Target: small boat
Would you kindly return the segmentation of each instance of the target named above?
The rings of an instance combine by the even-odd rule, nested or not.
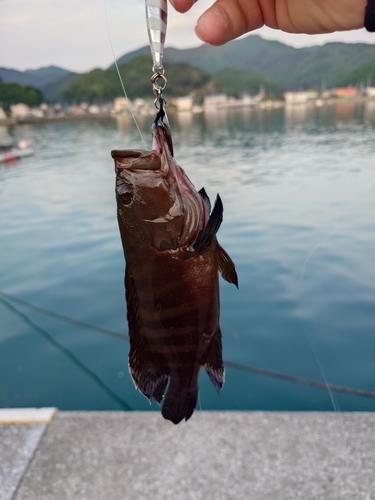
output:
[[[33,155],[34,152],[29,141],[20,140],[16,146],[11,141],[5,141],[0,143],[0,163],[9,163],[22,158]]]

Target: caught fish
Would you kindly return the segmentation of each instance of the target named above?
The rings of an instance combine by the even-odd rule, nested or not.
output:
[[[197,400],[199,370],[203,366],[218,393],[224,384],[224,368],[222,358],[222,342],[219,321],[219,293],[218,270],[224,279],[237,286],[237,276],[233,262],[217,241],[216,234],[222,221],[223,205],[218,194],[212,212],[209,199],[204,189],[197,191],[183,170],[174,159],[171,135],[168,125],[163,121],[153,125],[153,151],[137,150],[113,150],[111,154],[115,161],[118,220],[126,263],[125,284],[130,342],[129,369],[136,386],[150,401],[163,402],[162,415],[176,424],[183,419],[188,420],[194,412]]]

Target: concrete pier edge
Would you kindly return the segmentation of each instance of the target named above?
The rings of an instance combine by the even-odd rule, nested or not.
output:
[[[195,412],[191,420],[175,426],[155,412],[61,412],[52,407],[39,409],[0,410],[0,500],[125,500],[157,498],[180,500],[220,499],[281,500],[334,500],[338,499],[375,500],[375,413],[363,412],[340,413],[324,412],[265,412],[261,411]]]

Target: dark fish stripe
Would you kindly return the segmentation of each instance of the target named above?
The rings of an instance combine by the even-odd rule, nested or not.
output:
[[[193,363],[191,359],[188,361],[184,362],[176,359],[175,361],[169,360],[168,363],[168,368],[172,371],[178,371],[179,373],[183,372],[187,373],[191,372],[193,367],[194,367],[194,364],[199,364],[197,360],[196,359]]]
[[[197,333],[196,335],[196,330],[189,329],[186,333],[182,334],[178,332],[174,332],[170,333],[166,332],[165,331],[163,335],[159,332],[155,332],[143,330],[143,336],[147,341],[151,347],[155,346],[164,345],[171,347],[176,346],[183,346],[188,347],[192,345],[197,347],[199,343]]]
[[[191,353],[195,353],[197,349],[196,350],[196,346],[188,345],[174,346],[176,345],[170,346],[172,345],[162,345],[160,346],[154,346],[153,349],[157,354],[161,354],[165,355],[172,354],[185,354],[191,356]]]
[[[176,294],[181,294],[181,290],[189,290],[188,285],[191,284],[191,280],[197,278],[197,276],[190,272],[185,273],[181,266],[169,267],[164,266],[164,269],[158,269],[157,274],[160,278],[157,283],[149,277],[151,274],[155,274],[149,266],[146,265],[136,273],[135,284],[137,289],[137,293],[140,299],[146,298],[151,284],[155,295],[162,295],[173,296]],[[180,277],[176,280],[176,275]]]
[[[198,322],[198,318],[205,316],[199,309],[198,307],[189,309],[181,313],[181,308],[164,308],[160,310],[146,309],[142,307],[140,309],[140,316],[143,324],[151,328],[159,328],[159,324],[164,328],[174,327],[176,324],[183,325],[191,325],[194,323]]]
[[[166,331],[172,334],[175,332],[182,332],[186,332],[190,329],[198,329],[201,318],[205,316],[196,309],[189,312],[183,315],[170,316],[162,314],[158,316],[151,317],[142,314],[141,319],[141,323],[144,328],[155,331]]]

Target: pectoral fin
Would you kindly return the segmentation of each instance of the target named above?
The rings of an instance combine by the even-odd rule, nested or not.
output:
[[[234,264],[232,260],[225,250],[218,244],[218,248],[217,252],[218,258],[218,267],[221,274],[224,279],[228,282],[234,284],[238,289],[238,279]]]
[[[140,323],[138,297],[135,287],[133,278],[128,268],[126,268],[125,281],[130,343],[129,364],[129,369],[134,382],[136,386],[150,401],[153,399],[160,404],[168,381],[168,376],[161,368],[162,364],[160,358],[151,351],[142,333]]]

